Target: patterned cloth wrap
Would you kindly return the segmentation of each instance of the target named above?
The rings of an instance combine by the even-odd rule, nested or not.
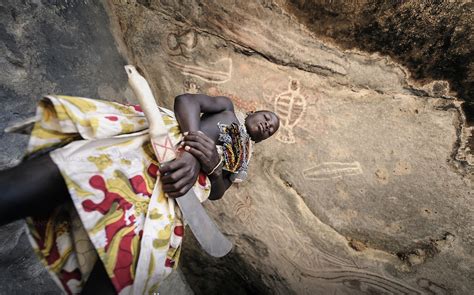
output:
[[[148,204],[159,177],[158,164],[149,140],[147,121],[139,106],[84,98],[63,96],[47,96],[40,101],[37,110],[36,119],[27,150],[27,156],[50,149],[51,158],[58,167],[67,185],[72,201],[51,210],[48,216],[27,218],[27,233],[36,253],[62,291],[67,294],[79,294],[88,278],[99,256],[118,294],[132,294],[138,257],[142,247],[150,247],[152,258],[147,271],[144,294],[157,294],[158,284],[177,267],[185,225],[178,206],[171,206],[158,184],[152,197],[157,197],[161,205],[160,210],[147,215]],[[172,111],[159,108],[175,148],[182,138],[179,127]],[[144,224],[147,219],[160,220],[161,229],[154,233],[156,237],[151,245],[140,245]],[[208,198],[210,191],[210,181],[202,172],[192,189],[201,203]]]

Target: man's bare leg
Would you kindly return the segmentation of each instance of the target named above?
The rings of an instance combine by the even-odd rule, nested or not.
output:
[[[48,154],[44,154],[35,158],[25,161],[15,167],[0,172],[0,226],[29,216],[42,216],[46,214],[69,199],[69,194],[65,183],[57,167]]]
[[[95,264],[93,269],[89,277],[82,290],[81,295],[93,295],[97,294],[106,295],[113,295],[117,293],[112,283],[107,274],[104,266],[102,262],[98,260]]]
[[[48,153],[26,161],[15,167],[0,172],[0,226],[29,216],[44,216],[53,210],[58,206],[64,203],[70,198],[67,187],[62,177],[58,168],[54,163]],[[97,261],[89,278],[84,287],[83,294],[117,294],[101,262]]]

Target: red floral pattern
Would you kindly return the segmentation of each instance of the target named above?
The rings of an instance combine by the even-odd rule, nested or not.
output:
[[[89,139],[73,143],[83,147],[78,149],[85,159],[79,168],[75,163],[54,158],[55,151],[50,154],[64,176],[73,202],[59,211],[52,211],[51,215],[45,218],[31,218],[27,220],[29,237],[36,253],[60,287],[68,294],[79,294],[89,275],[94,263],[103,263],[117,292],[122,295],[126,295],[137,278],[137,253],[152,253],[154,257],[162,257],[155,261],[155,271],[168,273],[177,266],[184,232],[182,216],[178,207],[172,208],[169,202],[159,214],[153,212],[149,220],[147,213],[152,212],[149,203],[157,200],[163,194],[158,193],[155,200],[151,198],[159,173],[156,157],[145,148],[151,144],[141,134],[135,137],[132,133],[143,130],[145,118],[140,105],[126,106],[117,103],[74,97],[52,96],[43,99],[38,109],[39,117],[39,122],[49,121],[45,124],[35,124],[28,148],[29,153],[70,141],[80,137]],[[145,222],[156,221],[163,222],[163,227],[159,227],[159,234],[169,233],[164,240],[168,240],[169,247],[161,249],[153,249],[151,245],[141,245]],[[170,132],[170,148],[174,147],[181,139],[178,125],[171,112],[160,109]],[[200,201],[205,200],[209,192],[209,181],[204,173],[200,173],[194,189]],[[132,137],[110,145],[116,136],[125,133],[122,129],[114,128],[123,120],[131,130]],[[68,149],[68,144],[57,150],[59,154],[72,152],[77,156],[77,149]],[[150,280],[147,291],[160,282],[145,274],[142,278]],[[74,126],[78,133],[70,133],[69,129],[62,130],[63,126]],[[47,131],[45,126],[60,126],[53,132],[37,132]],[[58,138],[40,137],[46,134],[57,134]],[[100,157],[101,161],[94,162],[90,160],[91,156]],[[68,116],[71,106],[74,106],[74,116]],[[79,257],[84,264],[79,267]],[[58,117],[57,114],[63,114],[67,117]],[[174,226],[170,235],[169,226]],[[70,226],[77,223],[81,226],[76,227]],[[92,122],[96,117],[102,120]],[[86,146],[93,141],[93,147]],[[161,255],[166,251],[166,258]],[[169,211],[174,210],[175,215]]]

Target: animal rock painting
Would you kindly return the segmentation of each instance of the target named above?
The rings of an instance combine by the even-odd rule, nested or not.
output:
[[[176,56],[180,55],[187,58],[189,57],[189,53],[194,50],[196,46],[198,41],[198,35],[194,30],[190,29],[179,33],[172,33],[168,34],[167,39],[167,44],[170,51],[170,55]]]
[[[219,84],[227,82],[231,79],[232,65],[232,59],[228,58],[223,58],[215,62],[211,62],[203,66],[180,63],[176,61],[169,60],[168,63],[171,67],[175,68],[180,71],[183,75],[197,78],[206,82]]]
[[[344,176],[358,175],[363,173],[360,163],[355,161],[355,162],[346,163],[338,162],[325,162],[318,165],[312,168],[303,171],[303,175],[306,179],[313,180],[324,180],[337,178],[341,178]]]
[[[275,102],[275,113],[277,113],[280,118],[280,122],[281,130],[277,134],[277,139],[282,142],[288,144],[295,143],[295,137],[293,131],[293,129],[303,117],[306,110],[307,102],[304,96],[300,92],[300,84],[298,80],[291,79],[288,86],[288,90],[277,95]]]

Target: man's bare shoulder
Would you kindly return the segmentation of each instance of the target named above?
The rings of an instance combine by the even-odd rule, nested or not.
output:
[[[206,112],[213,112],[234,111],[234,106],[231,99],[225,96],[209,96],[205,94],[194,94],[186,93],[181,95],[180,95],[175,98],[175,103],[180,100],[189,101],[193,101],[198,102],[201,108],[201,111]]]

